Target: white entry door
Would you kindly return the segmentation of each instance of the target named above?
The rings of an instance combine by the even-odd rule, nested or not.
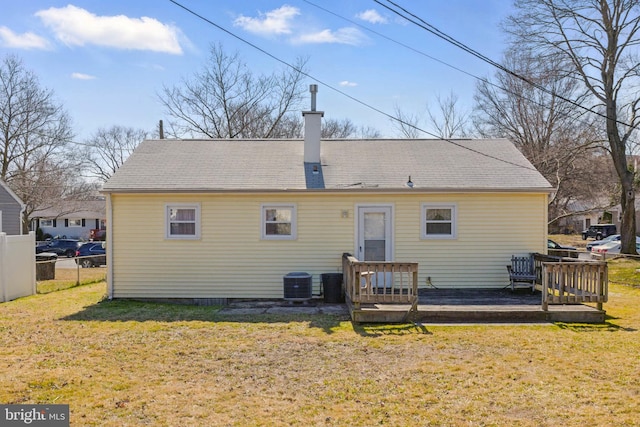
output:
[[[358,206],[358,236],[357,240],[358,248],[358,254],[357,258],[362,261],[392,261],[392,247],[393,243],[392,236],[392,210],[391,206]],[[372,277],[371,283],[373,287],[382,287],[385,282],[389,287],[392,279],[389,272],[385,281],[384,273],[380,273]]]

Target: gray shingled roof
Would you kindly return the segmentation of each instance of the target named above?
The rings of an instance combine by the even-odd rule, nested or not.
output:
[[[409,175],[414,184],[413,191],[483,191],[490,190],[551,191],[552,187],[511,142],[505,139],[475,140],[323,140],[321,151],[321,175],[325,190],[410,190],[406,185]],[[319,179],[309,179],[309,164],[305,170],[303,159],[303,140],[148,140],[142,142],[126,162],[103,187],[104,192],[215,191],[263,191],[304,190],[319,191],[322,187]]]
[[[61,207],[57,208],[50,208],[34,211],[31,215],[32,217],[36,218],[104,218],[106,214],[106,200],[72,200],[61,202]]]

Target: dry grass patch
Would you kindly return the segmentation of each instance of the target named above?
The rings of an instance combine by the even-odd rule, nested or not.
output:
[[[78,285],[78,280],[80,285],[92,284],[104,281],[106,277],[106,267],[100,267],[96,268],[56,268],[55,275],[55,279],[42,281],[37,282],[37,293],[48,293],[71,288]]]
[[[618,258],[609,261],[609,281],[613,283],[624,284],[635,287],[640,287],[640,261],[622,258]]]
[[[525,325],[505,326],[355,325],[343,318],[325,315],[236,317],[220,315],[215,307],[190,307],[126,301],[104,301],[104,282],[0,304],[0,331],[4,340],[0,350],[0,401],[4,403],[70,403],[72,425],[159,426],[333,425],[337,426],[406,425],[435,426],[502,425],[533,426],[636,425],[640,410],[639,317],[640,290],[614,284],[607,310],[611,317],[605,325]]]
[[[586,244],[593,240],[591,239],[583,240],[580,234],[572,234],[568,235],[564,234],[555,234],[553,235],[549,235],[550,239],[562,245],[574,247],[580,250],[586,250]]]

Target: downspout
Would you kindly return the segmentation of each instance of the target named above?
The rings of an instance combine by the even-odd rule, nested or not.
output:
[[[111,193],[108,193],[106,200],[106,213],[107,219],[106,241],[107,245],[106,250],[107,274],[107,296],[110,300],[113,299],[113,221],[112,206]]]
[[[23,228],[24,230],[23,223],[24,218],[25,220],[24,214],[26,210],[26,204],[22,203],[21,204],[21,208],[19,214],[19,222],[20,226],[19,233],[21,235],[23,235]],[[29,225],[27,225],[27,228],[29,228]]]

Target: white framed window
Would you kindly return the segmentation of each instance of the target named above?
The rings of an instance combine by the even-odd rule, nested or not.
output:
[[[261,210],[261,239],[266,240],[296,240],[296,229],[296,204],[263,204]]]
[[[82,227],[82,219],[69,219],[68,222],[68,226],[71,227]]]
[[[53,219],[40,219],[39,222],[39,226],[42,227],[53,227]]]
[[[165,204],[165,218],[166,228],[165,237],[168,239],[200,239],[200,233],[201,216],[200,211],[200,204],[175,203],[175,204]]]
[[[453,239],[457,238],[457,206],[453,204],[422,203],[421,222],[421,239]]]

